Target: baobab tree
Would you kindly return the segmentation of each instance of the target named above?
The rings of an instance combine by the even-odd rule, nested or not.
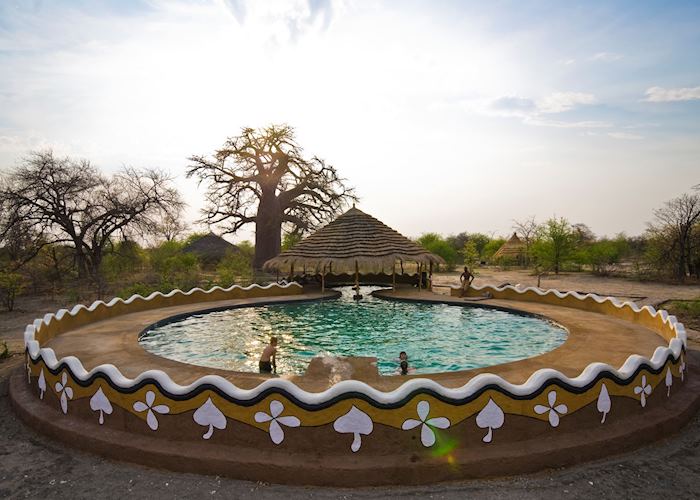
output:
[[[89,161],[55,157],[51,150],[30,153],[18,167],[2,177],[0,185],[0,205],[3,209],[1,236],[19,228],[24,228],[42,236],[42,245],[67,243],[73,246],[79,277],[91,279],[97,288],[98,297],[102,295],[104,284],[100,273],[103,257],[117,237],[133,232],[149,233],[156,228],[164,216],[176,216],[183,207],[179,194],[172,185],[170,177],[159,170],[127,168],[111,176],[102,175]]]
[[[261,269],[264,262],[280,253],[283,228],[289,234],[297,236],[316,229],[334,218],[348,203],[357,200],[353,188],[347,187],[335,168],[316,156],[305,158],[302,149],[295,141],[294,129],[286,125],[272,125],[261,129],[243,128],[240,135],[230,138],[211,157],[192,156],[187,176],[194,176],[207,186],[203,223],[217,225],[226,233],[233,234],[247,224],[255,224],[255,254],[253,264],[256,269]]]

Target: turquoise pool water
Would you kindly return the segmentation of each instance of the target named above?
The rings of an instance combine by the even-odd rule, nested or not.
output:
[[[260,353],[272,335],[279,337],[277,364],[279,374],[303,373],[311,359],[318,355],[347,356],[376,356],[381,374],[393,374],[397,369],[399,352],[406,351],[415,373],[428,373],[476,368],[528,358],[554,349],[566,340],[566,330],[546,320],[491,309],[393,301],[371,297],[370,293],[375,287],[362,287],[364,299],[357,302],[352,299],[353,290],[341,287],[342,296],[337,300],[249,307],[197,315],[152,329],[141,336],[140,343],[148,351],[167,358],[192,364],[239,371],[257,371]]]

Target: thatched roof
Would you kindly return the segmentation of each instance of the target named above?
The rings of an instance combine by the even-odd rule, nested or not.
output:
[[[211,232],[206,235],[193,241],[184,248],[182,251],[196,254],[203,263],[208,264],[219,262],[225,256],[230,253],[238,252],[239,250],[237,246],[230,243],[221,237]]]
[[[525,245],[515,232],[512,237],[503,244],[494,254],[492,258],[494,260],[505,258],[512,258],[516,259],[522,257],[525,251]]]
[[[407,263],[436,264],[445,264],[444,260],[384,224],[375,218],[354,207],[332,222],[276,257],[267,261],[264,265],[264,270],[288,270],[293,264],[297,272],[304,267],[310,272],[331,272],[335,273],[344,272],[354,273],[356,261],[362,272],[392,272],[392,266],[398,261]]]

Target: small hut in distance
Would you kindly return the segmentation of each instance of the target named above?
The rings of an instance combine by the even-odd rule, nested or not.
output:
[[[511,264],[524,265],[526,258],[526,245],[514,232],[510,239],[505,242],[493,255],[492,259],[493,263],[506,265]]]
[[[236,253],[240,251],[238,247],[212,232],[193,241],[183,248],[183,252],[195,254],[198,258],[203,267],[208,268],[214,267],[228,254]]]

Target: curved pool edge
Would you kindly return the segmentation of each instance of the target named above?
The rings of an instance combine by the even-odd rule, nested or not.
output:
[[[29,326],[25,333],[27,363],[22,390],[33,395],[33,401],[52,414],[56,426],[90,424],[103,433],[124,432],[158,441],[175,439],[190,448],[192,460],[203,446],[258,450],[258,461],[279,460],[282,455],[301,457],[325,456],[334,470],[364,471],[380,457],[395,451],[398,470],[438,471],[452,455],[457,464],[473,463],[475,449],[483,459],[501,460],[519,449],[552,439],[564,448],[578,434],[604,439],[612,426],[623,426],[652,411],[673,414],[673,405],[688,393],[686,340],[683,326],[665,312],[598,296],[556,292],[545,294],[547,299],[594,309],[602,307],[655,327],[659,334],[668,339],[668,346],[658,347],[650,358],[631,354],[618,370],[603,363],[590,363],[578,376],[568,377],[554,369],[538,369],[523,384],[511,384],[496,374],[479,374],[460,387],[451,388],[429,378],[411,378],[394,390],[382,391],[356,380],[344,380],[321,392],[307,392],[288,380],[267,380],[251,389],[243,389],[217,375],[207,375],[188,385],[177,385],[165,372],[152,370],[128,379],[113,365],[99,365],[88,372],[77,357],[67,356],[59,360],[51,347],[42,347],[37,339],[62,330],[60,322],[67,321],[67,326],[87,322],[95,311],[110,311],[110,307],[136,304],[142,308],[156,298],[159,306],[195,292],[112,300],[49,315]],[[277,293],[302,294],[301,287],[271,287],[217,289],[217,293],[273,295]],[[533,301],[542,292],[503,287],[492,291],[526,295]],[[468,476],[473,473],[460,466],[460,474],[427,474],[426,481]],[[381,478],[363,480],[363,474],[351,473],[360,484],[383,484]],[[352,447],[344,434],[362,422]],[[255,474],[236,469],[230,475],[253,478]],[[110,450],[100,446],[98,451],[113,456]],[[558,436],[570,436],[562,442]]]

